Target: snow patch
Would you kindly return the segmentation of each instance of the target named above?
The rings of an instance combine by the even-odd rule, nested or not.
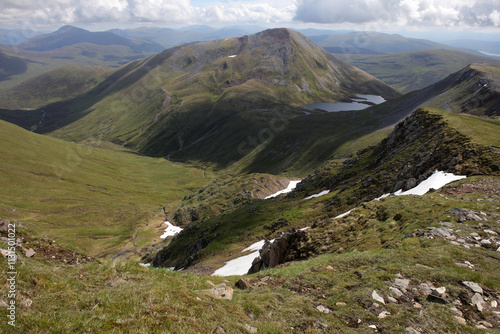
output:
[[[264,245],[266,240],[261,240],[257,242],[242,250],[242,253],[246,252],[253,251],[253,252],[247,255],[242,256],[229,261],[222,267],[216,270],[211,276],[224,276],[241,275],[245,275],[248,271],[252,265],[254,259],[260,255],[260,250]],[[274,239],[268,241],[271,243],[274,242]]]
[[[456,175],[451,173],[447,173],[442,171],[435,171],[429,178],[423,181],[415,187],[406,191],[399,190],[393,194],[397,196],[404,195],[423,195],[427,193],[431,189],[438,189],[451,182],[466,178],[466,176]]]
[[[253,251],[257,251],[261,249],[264,246],[265,240],[261,240],[251,245],[243,250],[241,251],[244,252]]]
[[[273,198],[279,195],[291,192],[294,188],[295,189],[299,182],[300,184],[301,180],[297,180],[299,181],[290,181],[287,187],[288,188],[286,188],[275,193],[264,198],[267,199]]]
[[[348,215],[349,214],[354,210],[352,209],[348,211],[333,218],[336,219],[341,218]]]
[[[238,56],[236,55],[232,55],[228,56],[228,58],[234,58]]]
[[[398,196],[407,195],[423,195],[427,193],[431,189],[438,189],[449,183],[462,179],[466,178],[466,176],[456,175],[451,173],[447,173],[442,171],[435,171],[430,177],[423,181],[417,186],[406,191],[399,190],[392,195]],[[391,195],[391,193],[387,193],[373,200],[377,201]],[[348,215],[352,210],[349,211],[335,217],[335,219],[344,217]]]
[[[303,199],[306,200],[319,197],[323,196],[329,193],[331,191],[329,190],[325,190],[321,192],[307,197]]]
[[[223,276],[242,275],[246,274],[251,266],[254,259],[259,256],[259,250],[252,253],[229,261],[222,267],[216,270],[211,276]]]
[[[167,226],[164,233],[160,238],[164,239],[168,237],[169,236],[174,236],[183,230],[181,227],[179,227],[172,225],[169,221],[165,221],[165,223]]]
[[[139,265],[146,268],[151,266],[151,263],[139,263]]]

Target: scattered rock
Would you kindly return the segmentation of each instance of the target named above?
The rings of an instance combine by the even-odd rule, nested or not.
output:
[[[406,327],[405,330],[405,332],[413,334],[422,334],[419,331],[412,327]]]
[[[462,208],[454,208],[449,211],[449,213],[454,214],[458,216],[457,219],[459,222],[472,221],[482,221],[483,219],[478,215],[479,213],[474,212],[474,211]]]
[[[0,299],[0,307],[8,307],[8,304],[2,299]]]
[[[390,296],[387,297],[387,298],[389,302],[396,304],[399,302],[394,298]]]
[[[315,308],[319,311],[323,313],[329,314],[330,312],[330,310],[326,307],[322,305],[319,305]]]
[[[475,293],[471,299],[471,304],[476,307],[479,312],[481,312],[483,311],[484,301],[480,293]]]
[[[275,239],[273,243],[266,241],[260,251],[260,255],[253,261],[248,273],[249,274],[255,273],[263,269],[272,268],[280,264],[291,261],[297,260],[300,258],[299,249],[298,250],[300,242],[306,240],[307,236],[306,232],[299,230],[291,229],[286,232],[279,235]]]
[[[432,235],[440,237],[445,238],[451,237],[453,235],[453,231],[451,229],[443,228],[433,228],[429,231]]]
[[[378,315],[379,320],[380,319],[383,319],[389,316],[390,316],[390,312],[384,311],[382,312]]]
[[[457,321],[458,322],[463,325],[466,325],[467,324],[466,320],[462,317],[458,316],[455,316],[455,318]]]
[[[464,263],[454,263],[458,266],[464,267],[475,270],[475,266],[471,263],[468,261],[464,261]]]
[[[481,239],[481,244],[486,245],[490,245],[491,243],[491,241],[487,239],[483,239],[482,241]]]
[[[376,301],[382,304],[385,304],[384,298],[379,295],[376,290],[373,290],[372,294],[372,298]]]
[[[415,302],[413,306],[414,308],[421,309],[422,307],[422,305],[420,303],[416,302]]]
[[[498,235],[498,233],[492,230],[486,229],[485,228],[484,232],[492,235]]]
[[[217,328],[211,333],[218,334],[225,334],[226,332],[221,326],[217,326]]]
[[[449,309],[457,315],[457,316],[462,317],[463,315],[463,313],[457,308],[453,306],[454,307],[452,307]]]
[[[427,301],[442,304],[446,304],[449,302],[442,297],[438,295],[433,291],[432,293],[427,296]]]
[[[0,231],[8,231],[8,229],[10,222],[9,220],[1,220],[0,223]]]
[[[122,319],[117,319],[116,322],[118,324],[122,324],[126,322]]]
[[[251,333],[257,333],[258,331],[258,329],[247,324],[245,324],[245,328]]]
[[[433,289],[432,293],[436,293],[437,295],[442,296],[445,294],[446,290],[446,288],[444,287],[438,287],[440,288]]]
[[[433,289],[435,289],[432,285],[431,283],[421,283],[420,282],[419,287],[421,291],[424,295],[428,295],[431,294]]]
[[[409,279],[402,279],[396,278],[394,282],[394,285],[401,290],[404,291],[408,288],[410,281]]]
[[[32,249],[34,248],[31,248],[25,251],[25,256],[28,258],[30,258],[36,254],[36,252]]]
[[[27,298],[28,299],[23,300],[21,303],[22,306],[28,308],[32,305],[33,301],[31,299]]]
[[[251,289],[251,287],[249,283],[242,279],[239,279],[237,283],[234,285],[238,288],[242,290]]]
[[[0,249],[0,255],[1,253],[2,257],[7,258],[10,253],[9,251],[4,249]]]
[[[232,300],[233,294],[233,289],[229,287],[227,287],[225,283],[220,283],[222,284],[216,285],[211,289],[207,291],[211,293],[215,296],[215,297],[219,299]]]
[[[483,321],[479,321],[478,324],[481,325],[482,325],[487,328],[493,328],[494,326],[490,323],[486,321],[482,320]]]
[[[389,289],[397,298],[401,298],[403,295],[403,293],[398,289],[393,287],[389,287]]]
[[[328,270],[334,270],[334,268],[330,265],[329,265],[325,268]]]
[[[492,300],[490,304],[492,308],[497,308],[498,304],[499,303],[495,300]]]
[[[337,301],[336,306],[345,306],[348,305],[344,302],[338,302]]]
[[[469,281],[462,281],[461,283],[465,286],[472,290],[473,292],[478,293],[482,295],[483,294],[483,290],[477,283]]]

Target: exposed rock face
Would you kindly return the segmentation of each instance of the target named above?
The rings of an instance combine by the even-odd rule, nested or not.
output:
[[[257,272],[263,269],[272,268],[278,265],[286,262],[300,259],[302,257],[300,252],[298,251],[300,242],[306,240],[307,238],[306,232],[302,231],[298,231],[294,229],[291,229],[277,237],[273,243],[268,242],[267,240],[260,252],[260,256],[254,260],[251,267],[247,273],[250,274]]]

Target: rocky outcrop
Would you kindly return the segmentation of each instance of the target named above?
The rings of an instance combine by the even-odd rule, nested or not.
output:
[[[260,251],[260,255],[254,260],[251,267],[248,272],[248,274],[252,274],[264,269],[271,268],[286,262],[297,260],[303,257],[299,250],[299,246],[301,242],[306,240],[307,238],[306,232],[293,229],[291,229],[286,232],[281,234],[272,242],[266,241],[263,247]]]

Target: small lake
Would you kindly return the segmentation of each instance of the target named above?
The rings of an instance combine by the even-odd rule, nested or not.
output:
[[[351,102],[338,102],[332,103],[322,102],[318,102],[310,103],[303,106],[310,110],[318,109],[330,112],[349,111],[362,110],[374,105],[382,103],[386,101],[383,97],[374,95],[357,94],[355,98],[351,98]]]

